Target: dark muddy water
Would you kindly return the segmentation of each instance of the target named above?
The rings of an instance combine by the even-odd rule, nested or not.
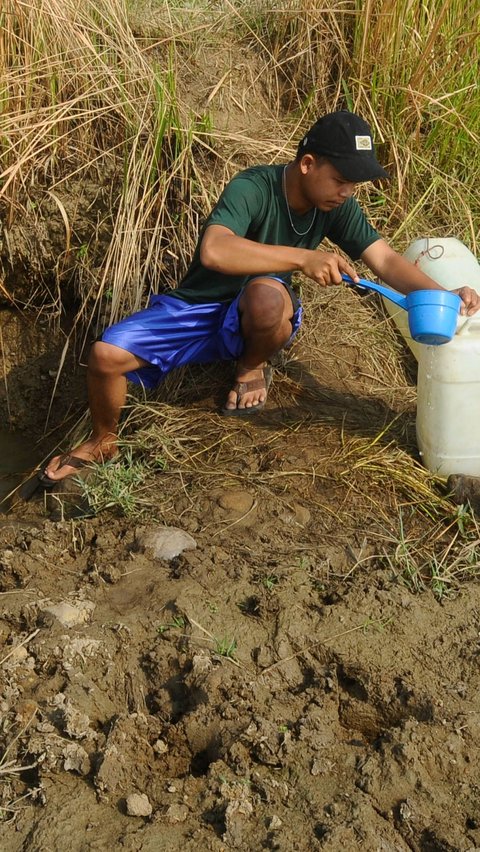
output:
[[[7,496],[19,483],[25,474],[39,462],[39,453],[38,448],[34,446],[28,436],[22,435],[0,427],[0,512],[6,511],[8,504]]]

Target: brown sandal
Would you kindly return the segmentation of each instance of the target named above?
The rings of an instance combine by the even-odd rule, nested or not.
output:
[[[252,380],[248,382],[236,382],[232,390],[237,393],[237,407],[232,409],[226,408],[222,408],[220,413],[224,416],[243,417],[249,417],[255,415],[262,410],[265,406],[267,399],[268,390],[272,381],[273,371],[271,366],[267,366],[263,368],[263,378]],[[239,408],[238,404],[244,395],[255,390],[266,390],[266,395],[265,400],[257,404],[250,407]]]

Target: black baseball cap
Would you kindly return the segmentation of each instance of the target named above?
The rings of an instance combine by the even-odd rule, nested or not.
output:
[[[298,147],[297,156],[301,157],[305,153],[313,153],[327,158],[347,180],[355,182],[371,181],[380,178],[389,178],[388,174],[377,161],[374,148],[370,127],[363,119],[351,112],[343,110],[324,115],[314,124],[300,142]]]

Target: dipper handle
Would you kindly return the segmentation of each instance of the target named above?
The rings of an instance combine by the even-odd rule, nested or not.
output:
[[[358,282],[354,282],[352,278],[346,274],[342,274],[342,278],[349,284],[356,286],[358,286],[375,291],[379,293],[405,310],[407,310],[407,305],[406,298],[395,291],[378,284],[365,279],[360,278]]]

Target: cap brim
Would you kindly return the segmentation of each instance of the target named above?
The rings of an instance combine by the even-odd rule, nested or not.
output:
[[[358,156],[350,158],[342,157],[331,158],[331,162],[346,179],[353,182],[361,182],[372,181],[378,179],[390,179],[389,174],[380,165],[374,157],[367,157]]]

